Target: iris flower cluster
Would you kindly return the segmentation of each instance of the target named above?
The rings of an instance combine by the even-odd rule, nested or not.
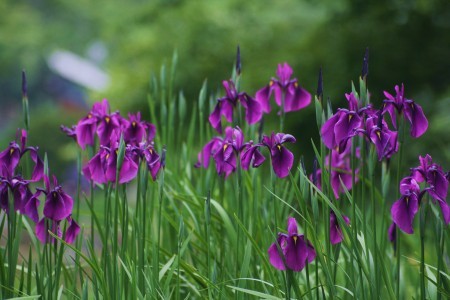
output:
[[[115,183],[117,170],[117,158],[122,137],[125,144],[125,151],[119,174],[118,182],[122,184],[130,181],[136,177],[140,161],[144,161],[153,179],[155,180],[161,166],[160,156],[155,149],[153,140],[156,133],[156,127],[152,124],[142,120],[139,112],[136,114],[129,114],[128,120],[121,116],[119,112],[110,113],[110,107],[108,102],[105,98],[102,102],[95,103],[89,113],[70,129],[66,127],[62,126],[62,130],[69,136],[73,137],[81,148],[85,149],[87,145],[94,146],[97,138],[100,144],[98,151],[83,168],[83,173],[85,177],[98,183],[103,184],[110,182]]]
[[[364,107],[357,98],[354,93],[346,94],[348,105],[347,109],[340,109],[330,118],[325,122],[321,129],[321,136],[324,143],[329,149],[334,149],[341,153],[345,151],[349,140],[355,136],[362,135],[375,146],[379,161],[385,158],[389,159],[392,155],[398,151],[399,144],[397,131],[390,129],[384,119],[386,112],[390,115],[392,123],[395,129],[397,128],[396,115],[403,115],[410,124],[410,132],[412,137],[416,138],[425,133],[428,127],[428,122],[420,105],[411,100],[404,97],[404,86],[401,87],[395,86],[396,94],[395,97],[384,91],[386,97],[380,110],[375,110],[370,103]]]
[[[27,137],[27,132],[24,130],[20,130],[20,146],[16,141],[12,141],[6,149],[0,153],[0,208],[9,214],[10,204],[9,193],[13,198],[13,209],[18,212],[27,216],[36,223],[36,233],[39,240],[43,243],[45,243],[53,240],[48,233],[48,229],[58,236],[62,238],[61,222],[66,219],[68,226],[64,234],[66,243],[72,243],[80,231],[80,227],[72,218],[73,199],[69,195],[65,193],[61,186],[57,184],[57,179],[53,176],[53,188],[51,188],[48,176],[44,174],[44,166],[43,162],[38,155],[38,147],[26,147]],[[22,169],[23,157],[29,155],[34,165],[32,174],[30,179],[26,179],[20,174]],[[42,193],[46,194],[43,212],[43,217],[39,219],[39,208],[40,202],[39,198]],[[30,187],[31,183],[37,183],[43,179],[44,181],[45,189],[37,187],[35,192],[33,193]]]
[[[215,108],[209,117],[209,121],[212,127],[220,134],[222,134],[222,128],[221,117],[223,116],[229,123],[233,122],[233,112],[239,103],[245,108],[245,119],[247,123],[251,125],[260,121],[264,113],[268,114],[271,111],[270,100],[273,93],[277,105],[283,108],[285,112],[297,111],[306,107],[311,103],[311,94],[299,85],[297,78],[291,79],[293,71],[291,67],[286,63],[278,65],[277,73],[278,79],[272,78],[268,85],[257,91],[255,97],[253,97],[244,92],[237,92],[234,80],[226,80],[222,82],[226,95],[218,99]],[[238,53],[238,63],[240,60]]]
[[[220,176],[228,177],[231,173],[235,172],[238,166],[236,162],[240,162],[240,166],[245,170],[249,169],[250,165],[255,168],[260,166],[265,160],[259,149],[261,147],[265,147],[269,150],[273,169],[276,175],[281,178],[286,177],[292,167],[294,157],[291,151],[285,148],[283,144],[289,142],[294,143],[295,139],[292,135],[280,133],[273,133],[270,137],[264,135],[261,143],[255,143],[251,141],[244,143],[244,136],[241,129],[238,127],[235,128],[227,127],[223,138],[218,136],[214,137],[206,144],[198,155],[198,160],[194,167],[199,167],[208,168],[211,157],[214,159],[217,172]]]
[[[450,207],[446,201],[449,185],[449,172],[445,173],[440,165],[433,163],[430,154],[423,157],[419,156],[420,166],[411,169],[410,176],[403,178],[400,183],[400,191],[401,197],[391,206],[391,215],[393,222],[389,231],[390,240],[394,239],[395,226],[406,233],[411,234],[414,232],[413,227],[414,218],[417,213],[425,192],[432,198],[434,203],[436,203],[440,206],[445,224],[450,224]]]

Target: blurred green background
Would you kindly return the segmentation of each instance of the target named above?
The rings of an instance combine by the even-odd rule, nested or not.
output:
[[[316,90],[318,69],[323,66],[325,97],[330,99],[335,109],[345,102],[344,93],[350,91],[352,81],[358,81],[365,48],[370,47],[370,60],[368,84],[375,105],[383,100],[382,90],[393,92],[394,85],[404,83],[407,97],[415,100],[422,106],[430,122],[429,131],[418,141],[408,140],[408,159],[414,167],[419,154],[429,153],[448,169],[450,158],[450,59],[450,1],[444,0],[393,1],[383,0],[292,0],[270,1],[209,0],[205,1],[186,0],[148,1],[136,0],[124,2],[78,0],[19,1],[5,0],[0,2],[0,131],[2,149],[13,138],[15,129],[22,126],[21,103],[21,70],[27,71],[31,114],[30,145],[37,145],[48,153],[51,169],[61,176],[70,176],[76,153],[73,142],[59,131],[59,124],[72,125],[87,112],[93,102],[106,98],[111,102],[113,110],[120,109],[123,115],[140,109],[148,120],[147,96],[151,74],[158,74],[162,65],[171,61],[172,53],[176,50],[179,56],[175,88],[184,92],[188,103],[196,102],[203,80],[208,78],[208,92],[217,97],[222,96],[221,81],[230,77],[237,44],[241,48],[243,71],[242,89],[252,95],[273,77],[278,63],[287,62],[292,66],[300,84],[312,93]],[[96,91],[82,86],[49,69],[49,58],[55,50],[69,51],[88,60],[106,73],[111,78],[108,88]],[[313,105],[300,113],[288,114],[286,131],[297,136],[296,152],[312,157],[311,138],[318,140]]]

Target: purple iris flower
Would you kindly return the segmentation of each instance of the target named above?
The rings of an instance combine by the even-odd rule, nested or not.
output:
[[[233,110],[239,102],[244,107],[245,111],[245,118],[248,124],[254,124],[260,120],[262,116],[262,110],[260,104],[247,94],[243,92],[238,93],[232,80],[228,81],[223,81],[222,83],[224,88],[226,92],[226,96],[218,99],[218,101],[213,111],[209,117],[209,121],[212,126],[218,133],[222,133],[221,116],[224,116],[228,122],[233,122]]]
[[[445,224],[450,224],[450,207],[446,201],[449,183],[448,176],[442,171],[442,167],[432,162],[431,156],[427,155],[424,157],[419,157],[420,162],[420,166],[412,169],[410,176],[404,178],[400,183],[400,188],[401,198],[394,203],[391,208],[391,217],[395,224],[403,231],[410,234],[414,233],[412,225],[414,218],[418,211],[424,193],[428,193],[439,205],[441,209]],[[425,183],[425,187],[421,189],[419,183]]]
[[[99,150],[83,168],[83,174],[90,180],[103,184],[109,182],[115,183],[116,181],[117,160],[118,148],[118,142],[116,142],[113,148],[101,146]],[[125,153],[120,172],[119,173],[119,183],[122,184],[130,181],[136,177],[138,170],[138,157],[134,152],[132,147],[126,147]]]
[[[359,130],[363,130],[363,125],[362,118],[371,110],[370,106],[359,109],[359,103],[354,94],[350,93],[351,94],[345,94],[348,104],[349,109],[340,109],[329,119],[325,122],[321,129],[321,134],[323,142],[329,149],[339,149],[340,152],[345,151],[347,140],[355,135]]]
[[[136,115],[129,114],[129,120],[123,119],[124,129],[123,128],[124,139],[127,144],[134,144],[136,145],[140,143],[145,139],[152,141],[156,133],[156,129],[155,125],[145,121],[141,121],[141,115],[139,111]]]
[[[428,127],[428,122],[426,117],[421,106],[415,103],[413,100],[407,99],[404,96],[404,85],[402,84],[400,88],[397,84],[395,87],[396,95],[394,96],[384,90],[384,94],[387,99],[384,102],[384,108],[389,114],[391,118],[393,124],[395,128],[397,128],[396,117],[396,113],[400,115],[404,113],[405,118],[407,119],[410,124],[410,135],[415,138],[419,137],[425,133]]]
[[[152,142],[141,142],[138,147],[136,147],[132,148],[132,152],[133,150],[139,157],[145,161],[148,170],[149,170],[153,180],[155,181],[158,173],[161,167],[161,159],[160,155],[156,151]]]
[[[331,151],[331,185],[335,198],[338,199],[340,194],[344,192],[341,182],[341,180],[347,190],[351,190],[353,182],[352,177],[352,172],[350,154],[350,147],[347,147],[343,153],[339,153],[338,151],[334,150]],[[316,182],[315,185],[322,191],[322,169],[315,170],[315,177],[314,173],[310,175],[311,181],[314,177]],[[325,168],[329,169],[330,161],[330,155],[327,155],[325,159]],[[359,148],[357,148],[357,153],[356,155],[359,159]],[[355,169],[355,174],[359,174],[359,169]],[[356,176],[354,180],[358,181],[358,176]]]
[[[377,152],[378,158],[380,161],[384,158],[390,158],[393,154],[397,153],[399,148],[398,135],[397,131],[391,131],[388,127],[381,114],[381,113],[371,115],[367,120],[366,123],[367,132],[370,140],[375,146]]]
[[[258,144],[254,145],[252,140],[244,145],[241,156],[241,165],[244,170],[248,170],[251,164],[254,169],[258,167],[265,161],[265,157],[263,156],[259,150],[259,148],[260,144]]]
[[[39,200],[36,198],[40,195],[38,191],[34,196],[29,187],[29,180],[24,180],[21,176],[16,176],[12,178],[4,178],[0,176],[0,209],[2,209],[8,213],[9,211],[9,195],[11,192],[14,202],[14,210],[30,217],[33,221],[37,222],[37,208],[39,205]]]
[[[60,221],[66,218],[71,215],[73,207],[73,200],[68,194],[64,192],[61,186],[59,185],[55,176],[53,176],[53,188],[52,190],[49,178],[45,175],[44,177],[45,189],[40,190],[46,195],[46,199],[43,212],[44,216],[49,219],[55,221]]]
[[[16,167],[18,166],[21,158],[28,152],[32,161],[34,162],[34,166],[32,175],[30,181],[39,181],[43,176],[44,172],[44,168],[43,161],[39,157],[37,152],[39,148],[35,147],[26,147],[27,137],[27,133],[25,130],[21,130],[20,133],[20,146],[14,141],[10,142],[8,148],[0,153],[0,176],[7,178],[14,176]]]
[[[61,221],[56,221],[43,217],[36,225],[36,235],[42,244],[49,243],[53,243],[57,241],[48,233],[49,229],[52,233],[61,238],[63,235],[61,228]],[[76,238],[80,231],[80,227],[70,215],[66,219],[68,226],[65,233],[65,241],[70,244],[74,242]]]
[[[270,137],[265,135],[263,136],[261,144],[265,146],[269,149],[271,157],[272,166],[275,173],[279,178],[283,178],[288,176],[289,172],[293,165],[294,155],[287,149],[282,145],[287,142],[291,143],[295,143],[296,139],[292,135],[288,134],[280,133],[276,133],[276,135],[273,131]]]
[[[104,98],[102,102],[94,103],[93,107],[86,117],[82,118],[75,127],[75,133],[76,139],[81,148],[85,149],[86,145],[94,146],[95,136],[97,134],[100,141],[100,145],[108,145],[113,134],[115,132],[120,130],[122,121],[123,119],[118,112],[109,113],[110,109],[109,102]],[[73,130],[66,130],[62,129],[71,136],[73,136]]]
[[[284,112],[296,111],[306,107],[311,103],[311,97],[310,93],[298,85],[298,79],[291,79],[293,71],[291,67],[286,63],[278,65],[277,73],[278,79],[273,78],[268,85],[261,89],[256,93],[255,98],[261,105],[264,113],[270,113],[271,109],[270,104],[270,99],[273,92],[276,104],[281,107],[283,104],[283,96],[284,98]]]
[[[418,211],[419,205],[418,195],[414,194],[409,195],[402,195],[401,198],[394,203],[391,208],[391,215],[394,222],[401,230],[410,234],[414,233],[412,225],[414,218]]]
[[[287,222],[288,234],[278,233],[277,241],[269,247],[268,252],[270,263],[276,268],[280,270],[284,270],[288,269],[299,272],[305,267],[307,263],[311,263],[316,257],[316,253],[314,248],[309,241],[305,240],[304,235],[299,235],[297,225],[295,218],[290,217]]]
[[[342,242],[344,236],[336,217],[335,213],[332,210],[330,213],[330,241],[332,245]],[[350,224],[350,220],[347,216],[343,215],[342,216],[346,224],[348,225]]]
[[[239,127],[234,128],[228,127],[225,130],[225,138],[218,137],[214,137],[206,144],[198,155],[198,161],[195,165],[195,167],[202,167],[207,168],[209,165],[210,158],[213,157],[216,167],[217,173],[222,176],[228,177],[231,173],[235,171],[237,166],[237,160],[239,159],[241,151],[246,147],[244,144],[244,137],[242,131]]]

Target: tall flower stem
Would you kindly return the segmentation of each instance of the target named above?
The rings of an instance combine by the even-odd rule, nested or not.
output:
[[[420,234],[420,249],[421,253],[420,266],[420,298],[424,300],[426,299],[425,280],[425,251],[424,247],[425,231],[425,225],[427,210],[427,205],[428,203],[423,200],[422,198],[422,202],[420,206],[420,222],[419,226]]]
[[[395,249],[396,255],[396,299],[400,299],[400,277],[401,271],[401,248],[400,229],[396,226],[396,239],[395,243],[396,247]],[[401,168],[402,161],[403,155],[403,144],[405,133],[405,128],[403,118],[398,114],[396,119],[400,119],[399,132],[400,130],[399,143],[399,150],[397,164],[397,168],[396,183],[400,184]],[[397,189],[396,199],[400,198],[399,197],[399,190]]]

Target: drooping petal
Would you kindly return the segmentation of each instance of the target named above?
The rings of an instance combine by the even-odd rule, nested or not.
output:
[[[306,107],[311,103],[311,94],[307,91],[301,87],[298,86],[297,82],[293,82],[287,87],[287,91],[285,95],[285,112],[296,111],[297,111]]]
[[[288,268],[294,271],[299,272],[304,268],[308,260],[308,255],[309,257],[310,250],[307,244],[305,243],[303,235],[294,235],[288,237],[285,256],[286,260],[286,264]]]
[[[341,111],[344,113],[341,113],[339,119],[336,123],[334,127],[335,139],[337,144],[338,144],[349,136],[353,134],[355,130],[359,128],[361,125],[361,119],[358,115],[357,113],[350,111]]]
[[[416,194],[412,194],[409,196],[403,196],[392,205],[391,210],[391,215],[392,219],[401,230],[411,235],[414,231],[412,225],[414,218],[418,211],[418,200]]]
[[[449,182],[442,171],[437,165],[433,165],[433,166],[428,168],[426,175],[427,179],[427,183],[432,187],[427,191],[434,199],[439,200],[445,201],[447,197],[449,185]]]
[[[90,114],[89,113],[88,117],[81,119],[76,126],[75,130],[77,142],[82,149],[84,150],[86,147],[86,145],[90,145],[90,146],[94,145],[95,137],[95,133],[97,129],[97,124],[98,120]]]
[[[254,146],[249,146],[245,148],[242,152],[241,157],[241,165],[244,170],[248,170],[251,163],[253,162],[252,167],[257,168],[255,167],[259,167],[265,160],[265,157],[260,153],[259,149],[260,145],[252,145]]]
[[[292,167],[294,159],[294,155],[288,150],[284,147],[280,145],[276,147],[271,149],[271,152],[272,166],[275,173],[279,178],[283,178],[289,175],[289,172]]]
[[[263,112],[267,114],[270,113],[271,109],[270,104],[270,98],[272,90],[270,85],[268,85],[257,91],[255,95],[255,100],[259,103],[261,107]]]
[[[67,229],[65,235],[65,241],[69,244],[73,243],[78,235],[80,231],[80,227],[70,216],[70,225]]]
[[[203,148],[201,152],[198,153],[198,160],[196,164],[195,163],[195,167],[199,167],[208,168],[210,160],[210,157],[217,151],[218,147],[220,147],[221,142],[218,138],[214,138],[206,144]]]
[[[438,200],[438,203],[441,209],[444,221],[447,226],[450,222],[450,206],[444,201]]]
[[[321,134],[322,140],[324,144],[327,148],[332,149],[336,148],[338,144],[336,140],[334,127],[335,129],[336,123],[339,121],[341,114],[338,110],[338,113],[335,114],[324,123],[321,129]]]
[[[211,125],[217,132],[221,134],[222,132],[221,119],[221,115],[220,102],[218,102],[215,107],[213,111],[208,118]]]
[[[245,114],[245,118],[248,124],[252,125],[260,121],[263,113],[260,103],[256,101],[252,98],[249,96],[245,94],[239,99],[241,99],[241,103],[244,107],[246,112]]]
[[[272,244],[269,248],[268,250],[269,260],[272,265],[277,269],[282,270],[286,270],[286,267],[284,262],[282,261],[286,258],[284,258],[285,250],[287,246],[287,241],[288,237],[287,236],[283,234],[279,234],[277,240],[277,242]]]
[[[428,127],[428,123],[427,119],[424,114],[422,107],[411,100],[405,100],[404,105],[404,113],[410,124],[410,135],[415,138],[419,137],[425,133]]]
[[[60,188],[53,190],[47,194],[46,201],[44,205],[44,209],[43,212],[45,217],[54,221],[60,221],[68,217],[72,213],[73,203],[73,199],[68,195]]]
[[[343,234],[342,229],[341,229],[335,214],[333,211],[330,214],[330,241],[332,245],[342,242],[343,238],[344,238]],[[343,215],[342,216],[346,224],[349,225],[350,221],[348,217]]]
[[[1,152],[0,155],[0,176],[7,177],[13,176],[14,175],[14,171],[18,164],[21,156],[21,152],[19,146],[14,142],[12,142],[7,149]]]
[[[24,210],[25,215],[26,215],[36,223],[39,221],[38,208],[40,204],[40,202],[38,198],[41,193],[40,191],[37,191],[30,199],[26,204]]]

